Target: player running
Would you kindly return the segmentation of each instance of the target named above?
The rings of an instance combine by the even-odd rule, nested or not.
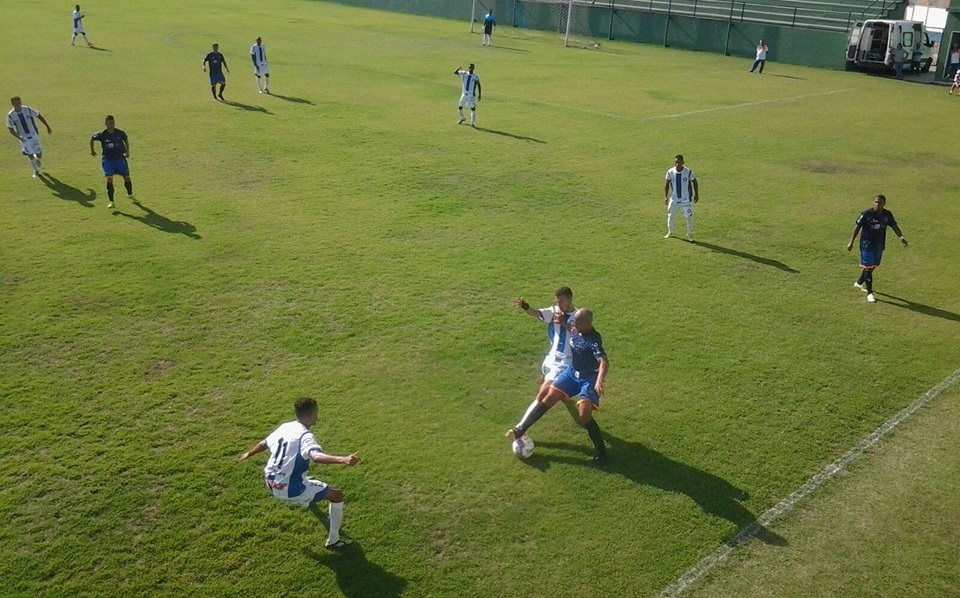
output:
[[[52,134],[51,128],[40,112],[29,106],[23,106],[20,96],[13,96],[10,100],[13,108],[7,115],[6,123],[10,134],[20,142],[22,154],[29,159],[33,172],[33,178],[40,177],[42,150],[38,128],[35,120],[40,120],[46,128],[48,134]]]
[[[224,101],[223,92],[226,85],[226,81],[223,69],[229,70],[224,55],[219,52],[219,45],[215,43],[212,46],[212,51],[206,55],[202,63],[204,72],[206,72],[208,62],[210,67],[209,78],[212,92],[214,99]],[[216,88],[219,84],[219,95]]]
[[[114,208],[114,192],[113,177],[118,174],[122,175],[128,198],[133,196],[132,182],[129,175],[129,168],[127,160],[130,154],[130,147],[127,135],[124,131],[116,128],[114,116],[108,114],[105,118],[105,129],[92,135],[90,141],[90,149],[91,155],[96,156],[94,142],[98,140],[101,144],[102,161],[101,159],[103,173],[106,178],[106,187],[108,195],[108,208]]]
[[[78,34],[82,36],[88,47],[92,47],[93,45],[86,36],[82,21],[84,17],[80,10],[80,6],[79,4],[75,6],[75,10],[72,15],[73,27],[73,34],[71,40],[71,46],[75,46],[75,41]]]

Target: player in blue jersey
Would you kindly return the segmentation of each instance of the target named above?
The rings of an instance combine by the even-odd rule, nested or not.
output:
[[[33,177],[37,178],[41,176],[40,170],[41,166],[42,150],[38,128],[36,123],[38,119],[46,128],[48,134],[52,134],[51,128],[40,112],[29,106],[23,106],[20,96],[14,96],[10,98],[13,109],[7,114],[6,125],[10,134],[20,142],[22,154],[29,159],[33,172]]]
[[[880,264],[885,244],[886,227],[892,228],[898,236],[903,245],[907,247],[907,242],[892,213],[885,209],[886,199],[882,194],[875,197],[873,207],[863,211],[858,218],[846,250],[851,251],[858,234],[860,234],[860,264],[861,272],[860,276],[853,286],[867,293],[867,301],[871,303],[876,302],[873,292],[873,272]]]
[[[215,43],[212,46],[212,51],[205,56],[202,64],[204,72],[206,72],[208,63],[210,67],[209,76],[211,91],[215,100],[219,99],[224,101],[223,92],[226,85],[226,81],[223,69],[229,70],[224,55],[219,52],[219,45]],[[219,85],[219,95],[217,92],[216,86]]]
[[[113,177],[118,174],[122,176],[128,197],[133,197],[133,188],[129,173],[127,159],[130,155],[130,147],[127,135],[124,131],[116,128],[114,116],[108,114],[105,118],[105,129],[92,135],[90,141],[90,151],[93,156],[97,155],[94,144],[98,140],[101,144],[102,161],[101,159],[103,173],[106,178],[106,186],[108,197],[108,208],[114,208],[114,192]]]
[[[339,550],[350,544],[351,540],[339,535],[343,517],[343,491],[318,480],[307,477],[309,463],[356,465],[360,460],[356,453],[345,456],[337,456],[324,453],[310,429],[318,420],[318,407],[314,398],[303,397],[296,400],[294,404],[296,420],[284,423],[263,440],[258,443],[240,457],[241,462],[258,453],[269,450],[271,455],[264,469],[265,484],[273,495],[284,502],[309,507],[323,500],[329,501],[329,532],[326,547],[333,550]]]
[[[269,88],[270,76],[265,47],[263,46],[261,37],[257,37],[255,43],[251,48],[250,53],[254,68],[254,73],[257,79],[258,89],[259,93],[265,93],[270,94]],[[261,75],[264,79],[264,84],[261,88]]]
[[[82,36],[84,40],[88,45],[88,47],[92,47],[93,45],[87,37],[82,22],[84,16],[81,12],[80,5],[76,5],[75,10],[72,15],[73,29],[73,34],[71,40],[71,45],[75,45],[75,40],[78,34]]]
[[[587,431],[596,451],[592,462],[596,465],[604,465],[608,458],[601,431],[592,414],[598,409],[609,364],[600,333],[593,326],[593,315],[590,310],[581,308],[574,314],[574,324],[570,329],[571,334],[568,341],[572,352],[572,361],[551,384],[547,396],[533,402],[518,424],[507,431],[506,436],[511,439],[519,438],[554,405],[559,401],[578,396],[577,407],[580,422]],[[558,314],[557,323],[561,319]]]
[[[481,98],[481,88],[479,76],[474,73],[475,65],[471,63],[466,71],[459,67],[453,72],[462,79],[462,94],[458,105],[459,119],[457,124],[462,124],[465,120],[464,114],[462,110],[465,105],[469,106],[471,110],[470,125],[475,128],[476,118],[476,104]]]
[[[483,39],[482,46],[488,46],[492,45],[492,34],[496,26],[496,22],[493,14],[493,10],[491,8],[484,17],[483,24]]]

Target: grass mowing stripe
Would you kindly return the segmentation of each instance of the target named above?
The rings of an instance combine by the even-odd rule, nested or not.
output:
[[[841,457],[827,466],[797,490],[766,512],[760,517],[689,570],[660,594],[662,598],[680,596],[714,567],[725,561],[732,552],[749,541],[760,531],[794,508],[797,504],[841,471],[875,445],[887,434],[905,421],[921,408],[960,380],[960,368],[944,379],[875,430]]]

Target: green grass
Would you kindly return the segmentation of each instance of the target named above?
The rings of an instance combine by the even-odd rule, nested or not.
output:
[[[43,140],[49,185],[32,179],[11,138],[0,156],[2,289],[0,461],[0,578],[11,595],[167,595],[572,596],[653,595],[958,366],[960,295],[955,269],[959,151],[948,122],[956,107],[942,88],[771,63],[764,77],[746,75],[750,60],[612,42],[599,51],[563,49],[556,36],[502,27],[489,50],[461,23],[293,0],[86,6],[88,36],[107,52],[69,47],[68,10],[46,0],[18,6],[32,25],[27,37],[4,18],[0,37],[16,41],[18,60],[6,65],[8,89],[45,114],[55,133]],[[577,304],[593,308],[612,363],[600,421],[615,459],[607,472],[589,469],[589,440],[562,412],[551,413],[531,431],[539,450],[527,465],[512,459],[502,434],[532,399],[545,343],[542,329],[509,305],[517,294],[545,306],[560,283],[573,287]],[[291,416],[292,399],[304,393],[322,401],[316,436],[331,453],[359,451],[365,462],[353,469],[317,468],[315,474],[346,491],[345,530],[360,543],[351,555],[325,555],[323,521],[273,500],[262,488],[259,462],[238,464],[236,456]],[[876,193],[884,193],[912,246],[890,248],[876,277],[880,303],[869,307],[852,287],[857,257],[844,251],[854,220]],[[87,139],[109,112],[130,136],[137,204],[120,195],[115,213],[108,209],[98,161],[87,152]],[[663,174],[680,151],[702,181],[696,228],[702,245],[664,240]],[[454,126],[459,83],[452,69],[475,61],[484,89],[476,130]],[[231,66],[226,105],[213,102],[199,62],[217,41]],[[259,34],[268,48],[275,97],[258,96],[246,51]]]

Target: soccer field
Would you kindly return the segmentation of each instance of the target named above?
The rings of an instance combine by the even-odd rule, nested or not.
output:
[[[487,49],[465,23],[295,0],[83,4],[91,48],[69,46],[71,5],[39,0],[9,10],[30,34],[3,18],[6,93],[41,111],[54,131],[43,138],[45,178],[37,181],[9,135],[0,154],[0,280],[4,298],[0,319],[0,475],[0,574],[6,595],[37,595],[652,596],[883,423],[960,367],[960,283],[956,277],[959,149],[953,134],[957,103],[943,88],[768,62],[765,75],[747,75],[752,60],[611,41],[597,51],[563,48],[557,35],[500,27]],[[518,462],[503,435],[533,399],[546,343],[543,327],[510,305],[521,294],[535,307],[549,306],[558,285],[572,286],[576,306],[592,308],[612,365],[597,420],[606,435],[612,462],[603,470],[590,468],[591,441],[560,407],[529,431],[538,446],[531,460]],[[357,543],[343,555],[324,551],[326,515],[280,504],[262,487],[263,456],[238,464],[238,455],[292,416],[293,398],[317,396],[321,416],[313,431],[326,451],[363,457],[357,467],[312,466],[312,473],[346,493],[344,532]],[[911,246],[890,243],[875,277],[876,305],[854,288],[858,253],[845,251],[855,219],[882,192]],[[679,152],[698,176],[697,243],[664,238],[663,175]],[[99,159],[89,155],[88,141],[109,113],[130,137],[134,201],[119,188],[115,209],[109,209]],[[483,85],[476,130],[456,124],[460,82],[453,70],[474,62]],[[229,64],[225,102],[214,102],[200,62],[216,42]],[[248,49],[262,35],[270,61],[272,95],[258,94]],[[940,556],[919,561],[912,574],[937,578],[947,566]],[[753,541],[789,549],[794,537],[772,528]],[[928,518],[960,525],[954,508]]]

